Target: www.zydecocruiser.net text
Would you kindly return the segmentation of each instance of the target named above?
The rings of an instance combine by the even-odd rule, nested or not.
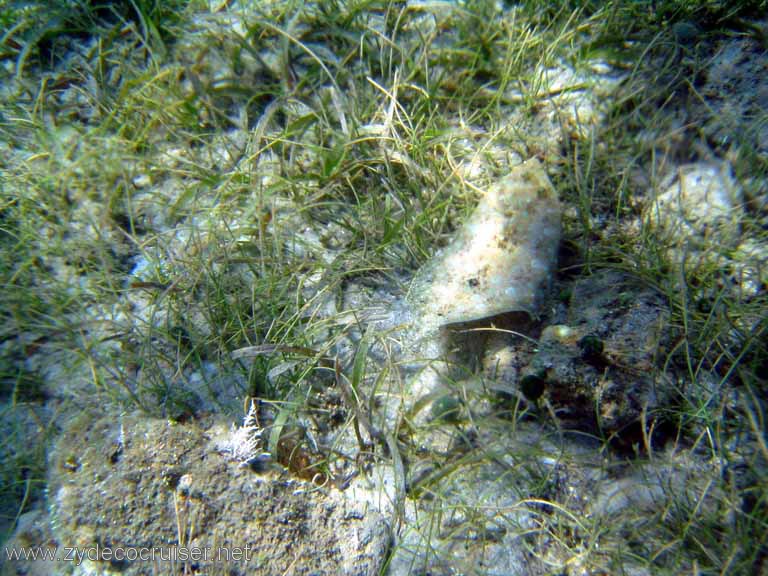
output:
[[[249,545],[238,547],[187,547],[181,546],[159,547],[106,547],[97,545],[92,547],[10,547],[5,547],[5,560],[10,561],[33,561],[72,562],[79,566],[83,561],[130,562],[137,561],[144,562],[250,562],[254,549]]]

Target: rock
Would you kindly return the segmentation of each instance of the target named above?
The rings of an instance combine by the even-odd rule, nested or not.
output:
[[[588,511],[594,515],[614,518],[619,517],[621,512],[631,512],[627,520],[638,521],[631,514],[638,514],[646,517],[645,521],[654,514],[658,514],[676,503],[685,502],[695,503],[700,513],[709,515],[719,513],[721,508],[726,509],[727,497],[716,481],[722,473],[722,468],[717,461],[706,462],[693,456],[690,452],[682,451],[678,453],[671,451],[656,454],[652,461],[634,464],[621,474],[612,478],[604,478],[599,482],[596,497],[589,502]]]
[[[21,515],[18,519],[17,525],[14,532],[4,544],[5,551],[42,550],[49,554],[55,552],[55,542],[52,536],[47,514],[36,504],[34,509]],[[6,557],[4,552],[4,566],[2,572],[3,576],[9,576],[13,574],[28,576],[49,576],[51,572],[51,561],[42,555],[37,558],[29,558],[25,560],[11,560]]]
[[[692,124],[699,126],[710,142],[725,149],[735,144],[750,148],[761,155],[768,151],[768,127],[765,122],[758,121],[768,105],[768,78],[766,72],[765,49],[757,39],[739,35],[735,37],[723,39],[717,47],[717,51],[703,70],[704,76],[702,85],[697,87],[697,96],[690,111]]]
[[[765,271],[765,264],[768,260],[768,248],[765,242],[754,236],[755,230],[741,227],[747,218],[744,208],[744,195],[741,187],[731,175],[730,167],[726,164],[697,163],[680,167],[674,178],[646,209],[645,220],[650,229],[661,237],[671,264],[678,268],[683,265],[687,273],[700,275],[705,281],[714,274],[731,277],[728,282],[730,294],[738,300],[753,298],[763,290],[768,280]]]
[[[60,546],[115,548],[159,548],[167,560],[170,549],[177,547],[209,549],[213,557],[220,547],[248,555],[249,561],[231,559],[216,565],[211,557],[194,562],[160,562],[85,560],[80,573],[119,574],[145,574],[162,565],[164,574],[184,568],[206,573],[225,568],[228,574],[339,574],[359,576],[380,574],[389,542],[389,528],[379,514],[347,500],[341,492],[291,478],[284,470],[253,471],[216,452],[214,436],[228,433],[222,425],[193,423],[176,425],[138,415],[126,415],[118,419],[84,414],[62,434],[52,458],[49,482],[49,497],[55,537]]]
[[[719,165],[703,163],[680,166],[672,182],[667,185],[662,193],[657,196],[649,206],[646,213],[646,220],[653,229],[662,234],[677,248],[675,261],[683,257],[682,249],[689,251],[706,250],[715,246],[728,246],[738,238],[740,231],[741,207],[743,196],[740,188],[730,174],[730,168],[725,164]]]
[[[547,326],[542,333],[538,351],[524,372],[520,383],[537,392],[534,399],[526,388],[522,390],[533,402],[542,396],[549,402],[560,419],[580,429],[594,430],[596,426],[608,435],[637,422],[644,410],[650,411],[663,405],[668,392],[656,382],[654,371],[659,353],[665,349],[669,337],[665,330],[670,314],[662,296],[654,290],[642,286],[623,273],[612,271],[603,271],[575,282],[568,312],[568,325]]]
[[[768,244],[755,238],[745,238],[737,247],[733,253],[733,263],[731,267],[732,282],[737,292],[738,299],[744,299],[756,296],[768,288]]]

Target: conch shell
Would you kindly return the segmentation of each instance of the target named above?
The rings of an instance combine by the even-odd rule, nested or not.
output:
[[[548,283],[555,263],[560,233],[561,209],[557,194],[539,161],[533,158],[514,168],[506,177],[490,188],[452,242],[438,253],[420,269],[412,283],[407,299],[422,334],[448,324],[472,321],[512,311],[535,312],[543,287]]]

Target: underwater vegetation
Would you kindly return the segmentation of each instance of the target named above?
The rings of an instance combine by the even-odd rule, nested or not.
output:
[[[12,546],[61,545],[254,545],[258,564],[218,566],[226,572],[389,574],[760,574],[768,565],[765,417],[768,310],[768,148],[765,2],[618,1],[614,2],[237,1],[0,1],[0,327],[0,528]],[[147,565],[98,561],[81,570],[145,574]],[[30,571],[30,564],[9,565],[10,573]]]

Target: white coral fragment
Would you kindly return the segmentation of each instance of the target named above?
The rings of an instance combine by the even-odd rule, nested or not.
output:
[[[232,426],[230,437],[224,449],[230,454],[232,459],[239,461],[241,466],[247,466],[253,463],[261,460],[268,459],[271,455],[267,452],[263,450],[264,445],[263,438],[264,429],[259,425],[256,402],[252,402],[249,411],[244,417],[242,426],[238,427]]]

